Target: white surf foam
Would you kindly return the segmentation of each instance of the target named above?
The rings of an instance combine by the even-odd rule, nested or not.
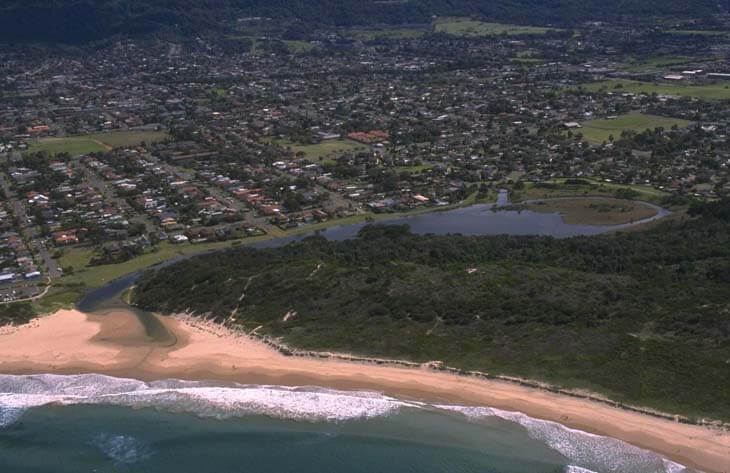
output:
[[[665,469],[667,473],[680,473],[688,471],[686,467],[678,463],[671,461],[667,459],[663,459]]]
[[[573,465],[568,465],[565,469],[565,473],[597,473],[593,471]]]
[[[150,407],[219,418],[248,415],[266,415],[270,417],[314,421],[336,421],[383,416],[409,404],[377,393],[340,391],[317,388],[291,388],[278,386],[236,385],[225,387],[210,385],[205,383],[170,380],[147,383],[138,380],[117,378],[99,375],[79,375],[65,376],[53,375],[19,376],[0,376],[0,412],[5,412],[7,419],[2,426],[17,420],[19,412],[28,408],[50,404],[70,405],[79,404],[106,404],[139,408]]]
[[[0,375],[0,429],[16,422],[28,408],[51,404],[68,405],[86,404],[113,405],[137,408],[148,407],[209,417],[224,418],[251,415],[265,415],[275,418],[311,421],[339,421],[386,416],[404,407],[432,407],[421,403],[406,402],[373,392],[340,391],[314,387],[295,387],[244,385],[221,386],[209,383],[174,379],[150,382],[91,374],[77,375],[46,375]],[[521,413],[485,407],[435,406],[440,409],[458,412],[472,419],[497,417],[522,425],[531,437],[544,442],[570,460],[570,464],[565,471],[569,473],[627,473],[631,472],[652,473],[680,473],[688,471],[685,467],[667,460],[656,454],[609,437],[599,436],[568,428],[558,423],[534,419]],[[112,446],[130,447],[130,441],[111,437],[107,441]]]
[[[527,431],[530,437],[542,441],[569,459],[573,465],[567,467],[573,472],[595,471],[617,473],[639,472],[644,473],[678,473],[690,471],[683,466],[667,460],[655,453],[636,447],[617,439],[593,434],[569,428],[559,423],[535,419],[519,412],[505,411],[493,408],[481,407],[437,406],[441,408],[459,412],[470,418],[476,419],[488,417],[498,417],[522,425]]]
[[[103,433],[98,435],[92,440],[91,444],[96,447],[106,456],[117,462],[129,465],[140,462],[148,458],[152,455],[152,451],[149,447],[132,436],[120,435],[115,435],[107,433]]]

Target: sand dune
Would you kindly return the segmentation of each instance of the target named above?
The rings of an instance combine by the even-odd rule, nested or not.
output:
[[[363,389],[379,391],[396,397],[468,405],[485,405],[505,410],[519,411],[536,418],[556,421],[573,428],[621,439],[637,446],[655,451],[677,462],[712,473],[730,473],[730,433],[673,422],[611,407],[593,402],[503,382],[482,380],[419,369],[361,364],[342,361],[286,357],[264,344],[246,337],[237,336],[218,326],[172,318],[160,318],[174,337],[174,343],[160,343],[149,339],[134,315],[123,310],[103,315],[87,315],[76,311],[64,310],[21,327],[0,329],[0,373],[83,373],[90,372],[148,380],[164,378],[205,379],[265,384],[326,386],[341,389]]]

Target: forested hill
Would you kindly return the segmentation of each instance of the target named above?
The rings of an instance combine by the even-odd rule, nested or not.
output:
[[[169,313],[186,311],[278,337],[297,348],[340,351],[421,361],[440,360],[452,366],[546,380],[566,386],[593,389],[620,400],[691,415],[705,415],[730,421],[730,201],[694,207],[695,220],[646,232],[555,240],[547,237],[514,237],[418,236],[399,226],[364,227],[357,239],[334,243],[315,237],[282,248],[262,250],[243,248],[194,258],[144,275],[133,293],[133,302],[143,308]]]
[[[3,0],[0,4],[0,41],[48,41],[81,42],[117,35],[135,35],[165,30],[170,30],[182,33],[194,33],[220,28],[234,19],[247,16],[260,16],[276,18],[297,18],[306,22],[337,25],[352,25],[382,23],[429,23],[433,15],[446,16],[476,15],[497,21],[521,23],[567,25],[588,20],[611,20],[630,17],[665,17],[686,18],[709,17],[728,7],[724,3],[713,0],[646,0],[624,1],[584,0],[414,0],[392,1],[368,0]]]

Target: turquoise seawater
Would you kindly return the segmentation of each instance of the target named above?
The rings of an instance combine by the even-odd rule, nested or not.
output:
[[[659,456],[610,438],[591,435],[515,413],[486,408],[429,405],[397,400],[377,393],[337,391],[313,387],[290,388],[277,386],[230,385],[172,380],[151,383],[96,375],[58,376],[54,375],[0,376],[0,473],[147,472],[151,473],[260,472],[285,473],[360,472],[547,473],[570,472],[609,472],[634,473],[691,472]]]

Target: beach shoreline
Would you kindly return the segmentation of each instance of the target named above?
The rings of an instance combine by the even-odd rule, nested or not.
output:
[[[142,326],[133,314],[121,309],[103,315],[86,314],[73,310],[63,310],[20,327],[0,327],[0,374],[71,374],[94,373],[149,381],[168,378],[288,386],[320,386],[344,390],[368,390],[403,399],[455,405],[486,406],[509,411],[518,411],[534,418],[557,422],[570,428],[619,439],[636,446],[656,452],[675,462],[710,473],[730,473],[730,432],[673,421],[616,407],[590,400],[505,381],[467,376],[420,367],[356,362],[335,358],[320,358],[284,355],[270,345],[228,330],[224,327],[189,317],[159,318],[176,339],[174,344],[158,342],[147,337]]]

